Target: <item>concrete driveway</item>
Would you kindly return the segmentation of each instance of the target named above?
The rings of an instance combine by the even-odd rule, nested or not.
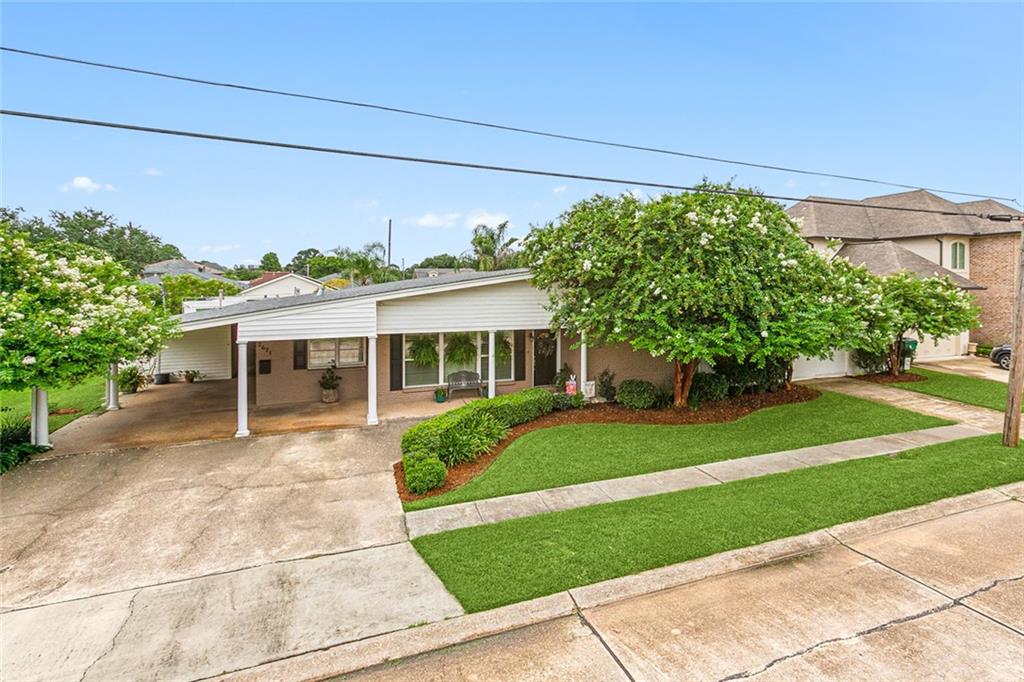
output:
[[[961,358],[940,361],[915,363],[916,366],[926,369],[981,378],[1008,383],[1009,377],[1009,372],[1000,368],[988,359],[974,356],[965,356]]]
[[[5,516],[0,561],[3,601],[0,679],[9,680],[61,680],[196,679],[461,613],[461,609],[408,543],[390,468],[404,424],[396,423],[374,428],[296,434],[35,460],[0,478]]]

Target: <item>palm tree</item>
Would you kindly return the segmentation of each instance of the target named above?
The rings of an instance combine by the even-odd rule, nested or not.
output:
[[[475,227],[471,238],[472,254],[476,261],[477,269],[482,271],[502,269],[514,253],[514,246],[518,238],[507,238],[508,226],[508,221],[503,221],[495,227],[480,224]]]

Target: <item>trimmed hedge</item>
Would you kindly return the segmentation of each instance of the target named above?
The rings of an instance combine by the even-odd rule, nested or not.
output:
[[[445,476],[438,476],[436,465],[429,462],[434,459],[447,468],[462,463],[472,461],[488,451],[506,435],[510,427],[530,421],[552,411],[555,406],[555,396],[543,388],[534,388],[489,399],[478,400],[423,421],[407,430],[402,439],[403,464],[407,486],[411,491],[420,493],[441,485]]]
[[[641,410],[653,407],[658,398],[658,390],[650,381],[635,379],[628,379],[621,382],[617,390],[617,401],[622,405],[628,408]]]
[[[556,393],[551,395],[553,396],[553,407],[554,411],[563,411],[573,409],[578,409],[583,407],[585,403],[583,396],[578,393],[574,395],[570,395],[565,393]]]

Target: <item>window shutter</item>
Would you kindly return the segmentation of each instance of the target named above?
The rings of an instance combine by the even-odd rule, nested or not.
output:
[[[307,368],[307,340],[295,340],[293,343],[293,370],[302,370]]]
[[[404,358],[403,338],[401,334],[392,334],[390,337],[390,391],[402,390],[402,365]]]
[[[526,376],[525,359],[526,355],[525,350],[526,350],[525,331],[519,330],[514,332],[513,342],[514,348],[514,377],[515,381],[524,381]]]

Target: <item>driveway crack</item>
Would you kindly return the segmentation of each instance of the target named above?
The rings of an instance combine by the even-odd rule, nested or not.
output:
[[[112,638],[108,647],[84,669],[79,679],[79,682],[84,682],[90,670],[104,658],[112,652],[116,645],[118,638],[120,637],[134,613],[135,602],[142,590],[138,590],[133,595],[129,602],[126,616]]]

